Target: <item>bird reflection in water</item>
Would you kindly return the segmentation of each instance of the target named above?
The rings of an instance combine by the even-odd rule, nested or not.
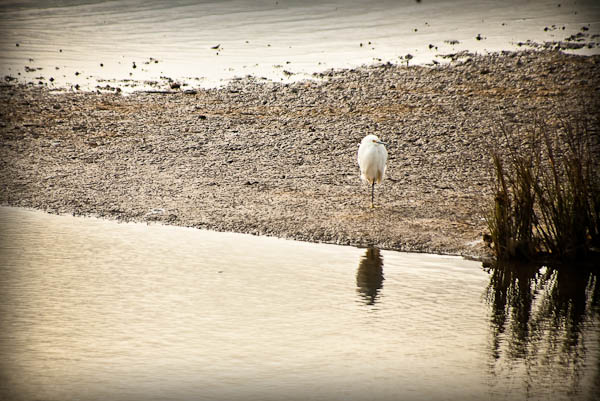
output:
[[[383,259],[378,248],[368,248],[364,256],[361,257],[356,277],[357,285],[357,291],[362,298],[363,298],[367,305],[374,305],[378,300],[380,291],[383,285],[384,278],[383,273]]]

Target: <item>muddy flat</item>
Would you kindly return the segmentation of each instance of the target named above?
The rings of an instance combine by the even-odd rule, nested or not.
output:
[[[597,102],[600,92],[600,56],[574,56],[557,51],[539,50],[476,55],[467,53],[454,55],[451,63],[432,66],[380,65],[319,73],[311,80],[293,83],[279,83],[252,77],[236,80],[223,88],[142,92],[125,95],[115,92],[57,92],[38,87],[9,84],[1,86],[0,204],[34,208],[54,213],[104,217],[124,221],[143,221],[216,230],[258,234],[310,241],[481,257],[490,253],[481,239],[486,229],[485,214],[492,200],[493,176],[490,151],[505,145],[498,125],[525,127],[538,117],[551,125],[573,113],[590,113],[597,125],[597,113],[589,106]],[[370,188],[360,182],[356,155],[361,138],[374,133],[390,145],[386,181],[376,188],[375,210],[370,208]]]

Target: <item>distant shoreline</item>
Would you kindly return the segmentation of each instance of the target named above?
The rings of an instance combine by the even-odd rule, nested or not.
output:
[[[598,98],[600,91],[600,56],[573,56],[555,50],[525,51],[477,55],[462,53],[450,65],[429,66],[383,65],[325,72],[320,80],[285,84],[249,78],[233,81],[223,88],[185,91],[176,87],[165,92],[131,94],[83,92],[54,93],[42,87],[7,84],[0,86],[2,120],[0,154],[0,204],[39,209],[54,213],[96,216],[125,221],[152,221],[181,226],[266,235],[302,240],[408,251],[460,255],[479,259],[490,254],[480,238],[487,229],[483,215],[491,200],[490,148],[503,145],[495,126],[500,123],[523,127],[536,116],[551,123],[566,113],[580,109],[585,99]],[[376,191],[376,209],[370,210],[368,189],[360,183],[356,158],[357,145],[367,133],[375,133],[390,144],[387,180]]]

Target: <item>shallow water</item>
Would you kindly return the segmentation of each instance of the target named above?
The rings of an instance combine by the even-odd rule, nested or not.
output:
[[[543,270],[498,270],[487,273],[479,263],[452,257],[353,248],[156,225],[124,224],[95,219],[48,215],[40,212],[0,207],[0,281],[2,328],[0,335],[0,398],[31,400],[193,400],[249,400],[292,399],[339,400],[548,399],[590,399],[600,388],[600,326],[597,277],[589,274],[566,276]]]
[[[331,0],[327,1],[273,0],[254,1],[234,0],[180,0],[167,2],[138,0],[114,1],[18,1],[2,0],[0,4],[0,74],[17,78],[22,82],[41,82],[52,87],[78,85],[87,90],[123,79],[164,81],[165,76],[192,86],[216,86],[234,77],[252,75],[277,80],[295,80],[309,78],[313,72],[380,62],[400,63],[407,54],[413,55],[410,63],[445,62],[439,55],[467,49],[479,52],[516,49],[519,41],[562,40],[587,25],[590,34],[600,33],[600,2],[593,0],[561,1],[551,0],[511,1],[447,0],[402,1],[382,0]],[[125,90],[129,84],[138,87],[138,83],[119,82]],[[600,52],[596,49],[582,49],[579,53]],[[459,44],[448,44],[446,40],[458,40]],[[210,48],[220,44],[218,51]]]

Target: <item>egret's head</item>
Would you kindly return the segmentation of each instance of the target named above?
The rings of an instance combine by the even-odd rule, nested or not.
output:
[[[375,135],[373,135],[371,134],[364,137],[361,143],[371,143],[377,145],[386,145],[388,144],[382,141]]]

